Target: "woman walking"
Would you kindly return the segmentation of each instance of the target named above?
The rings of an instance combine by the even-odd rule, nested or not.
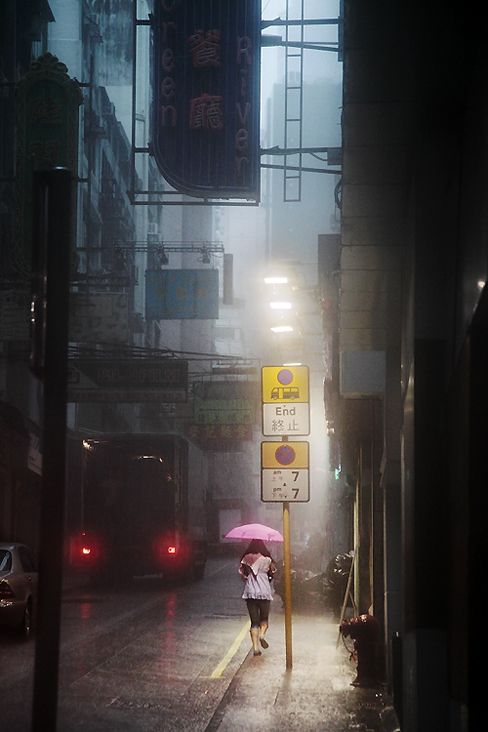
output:
[[[259,644],[266,649],[269,645],[265,638],[268,627],[270,602],[273,598],[271,586],[271,581],[276,568],[271,556],[263,541],[258,539],[253,539],[242,556],[240,561],[239,572],[246,583],[242,597],[246,601],[251,623],[250,631],[254,656],[262,655]]]

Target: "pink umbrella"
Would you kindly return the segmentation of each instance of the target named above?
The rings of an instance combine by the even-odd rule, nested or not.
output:
[[[254,523],[236,527],[226,534],[225,538],[250,540],[253,539],[260,539],[266,542],[283,542],[283,537],[277,530],[261,524]]]

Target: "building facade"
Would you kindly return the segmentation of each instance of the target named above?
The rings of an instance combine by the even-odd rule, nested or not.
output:
[[[487,320],[486,93],[486,49],[484,25],[474,23],[459,2],[378,2],[344,0],[343,34],[342,187],[334,190],[341,213],[341,232],[319,241],[319,286],[322,291],[324,339],[324,399],[330,444],[326,531],[340,535],[340,541],[329,541],[330,551],[354,551],[354,593],[359,613],[374,613],[383,627],[382,657],[383,677],[393,695],[402,729],[408,732],[462,732],[476,728],[480,699],[476,687],[486,507]],[[159,179],[150,157],[134,166],[129,132],[132,43],[109,22],[114,11],[130,25],[131,2],[7,0],[0,30],[1,66],[0,179],[0,538],[22,539],[36,548],[42,451],[42,388],[29,370],[28,317],[29,283],[15,261],[16,104],[15,89],[33,61],[49,52],[64,63],[83,94],[79,128],[76,248],[76,274],[71,285],[80,321],[85,303],[110,301],[126,319],[116,337],[72,336],[72,353],[97,358],[150,353],[191,354],[199,394],[221,398],[209,388],[212,358],[225,340],[233,358],[240,342],[235,302],[218,329],[210,319],[200,323],[145,317],[145,273],[166,242],[212,241],[211,208],[133,206],[128,192],[133,184],[151,189]],[[194,419],[193,405],[73,402],[69,414],[71,435],[130,431],[167,432],[193,425],[192,439],[200,451],[199,476],[216,511],[208,518],[215,541],[219,541],[219,511],[238,512],[245,521],[247,496],[257,505],[258,475],[246,473],[246,460],[255,461],[251,448],[235,438],[234,446],[244,456],[238,465],[219,453],[219,429]],[[146,143],[150,101],[142,96],[136,106],[138,144]],[[173,251],[174,268],[205,267],[191,252]],[[144,3],[136,4],[141,17],[150,10]],[[260,431],[255,418],[250,433]]]
[[[2,28],[1,183],[0,399],[2,442],[0,495],[1,537],[20,539],[37,549],[42,460],[42,385],[29,371],[29,342],[30,256],[19,258],[19,221],[30,221],[31,210],[24,196],[17,195],[19,175],[18,147],[30,158],[17,118],[19,85],[35,67],[46,65],[60,71],[79,95],[72,113],[77,121],[72,140],[76,185],[76,218],[70,292],[70,401],[68,409],[69,449],[86,435],[120,432],[179,433],[191,439],[195,458],[190,472],[210,496],[228,496],[227,468],[211,456],[214,450],[242,451],[253,432],[233,424],[230,437],[210,435],[209,426],[193,425],[193,383],[212,380],[212,363],[221,346],[215,315],[201,320],[146,316],[146,285],[151,274],[168,269],[175,272],[220,270],[219,298],[223,300],[223,245],[212,241],[212,207],[191,205],[180,194],[171,206],[152,205],[134,206],[133,191],[164,189],[165,185],[150,153],[133,158],[134,146],[150,149],[151,75],[150,4],[125,0],[104,3],[88,0],[8,3]],[[138,363],[150,356],[188,363],[189,379],[185,403],[174,403],[169,399],[130,401],[103,397],[99,389],[95,399],[80,396],[79,386],[94,387],[80,366],[87,362]],[[67,515],[69,531],[77,522],[76,500],[68,498]],[[241,354],[239,341],[221,355],[231,361]],[[74,458],[69,486],[79,481],[79,466]],[[239,493],[250,492],[251,481],[240,481]],[[136,16],[143,21],[138,31],[133,23]],[[52,164],[66,164],[66,159],[55,159]],[[17,213],[19,199],[23,205],[21,217]],[[137,94],[133,94],[135,72]],[[47,124],[57,122],[52,115]]]
[[[485,160],[486,96],[482,82],[486,69],[485,31],[467,26],[459,3],[358,3],[344,2],[344,70],[342,223],[338,298],[336,372],[329,384],[329,417],[334,421],[341,466],[355,495],[356,586],[360,612],[373,612],[384,626],[385,676],[393,691],[402,731],[477,729],[481,701],[476,695],[476,589],[481,576],[482,536],[487,503],[483,491],[486,457],[483,414],[487,398],[484,374],[486,361],[486,189]]]

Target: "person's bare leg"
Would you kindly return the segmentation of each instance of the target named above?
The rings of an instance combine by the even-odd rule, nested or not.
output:
[[[259,649],[259,628],[253,627],[252,627],[250,631],[254,655],[261,655],[261,651]]]
[[[261,622],[259,630],[259,638],[261,645],[265,649],[269,647],[269,645],[264,636],[265,636],[266,632],[268,628],[268,624],[265,622]]]

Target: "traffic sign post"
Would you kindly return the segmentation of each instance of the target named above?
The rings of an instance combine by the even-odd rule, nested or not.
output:
[[[283,526],[284,548],[284,574],[285,596],[284,600],[285,612],[285,641],[286,663],[286,669],[291,670],[293,665],[292,652],[292,617],[291,600],[292,596],[291,589],[291,565],[290,534],[289,504],[286,500],[283,504]]]
[[[292,669],[291,578],[290,524],[289,509],[290,503],[308,502],[310,498],[309,477],[309,442],[289,441],[289,436],[302,436],[310,434],[309,379],[309,371],[307,366],[267,366],[262,368],[262,415],[263,435],[268,436],[281,437],[282,441],[262,442],[261,449],[261,496],[263,502],[283,502],[284,572],[284,586],[286,669]]]

